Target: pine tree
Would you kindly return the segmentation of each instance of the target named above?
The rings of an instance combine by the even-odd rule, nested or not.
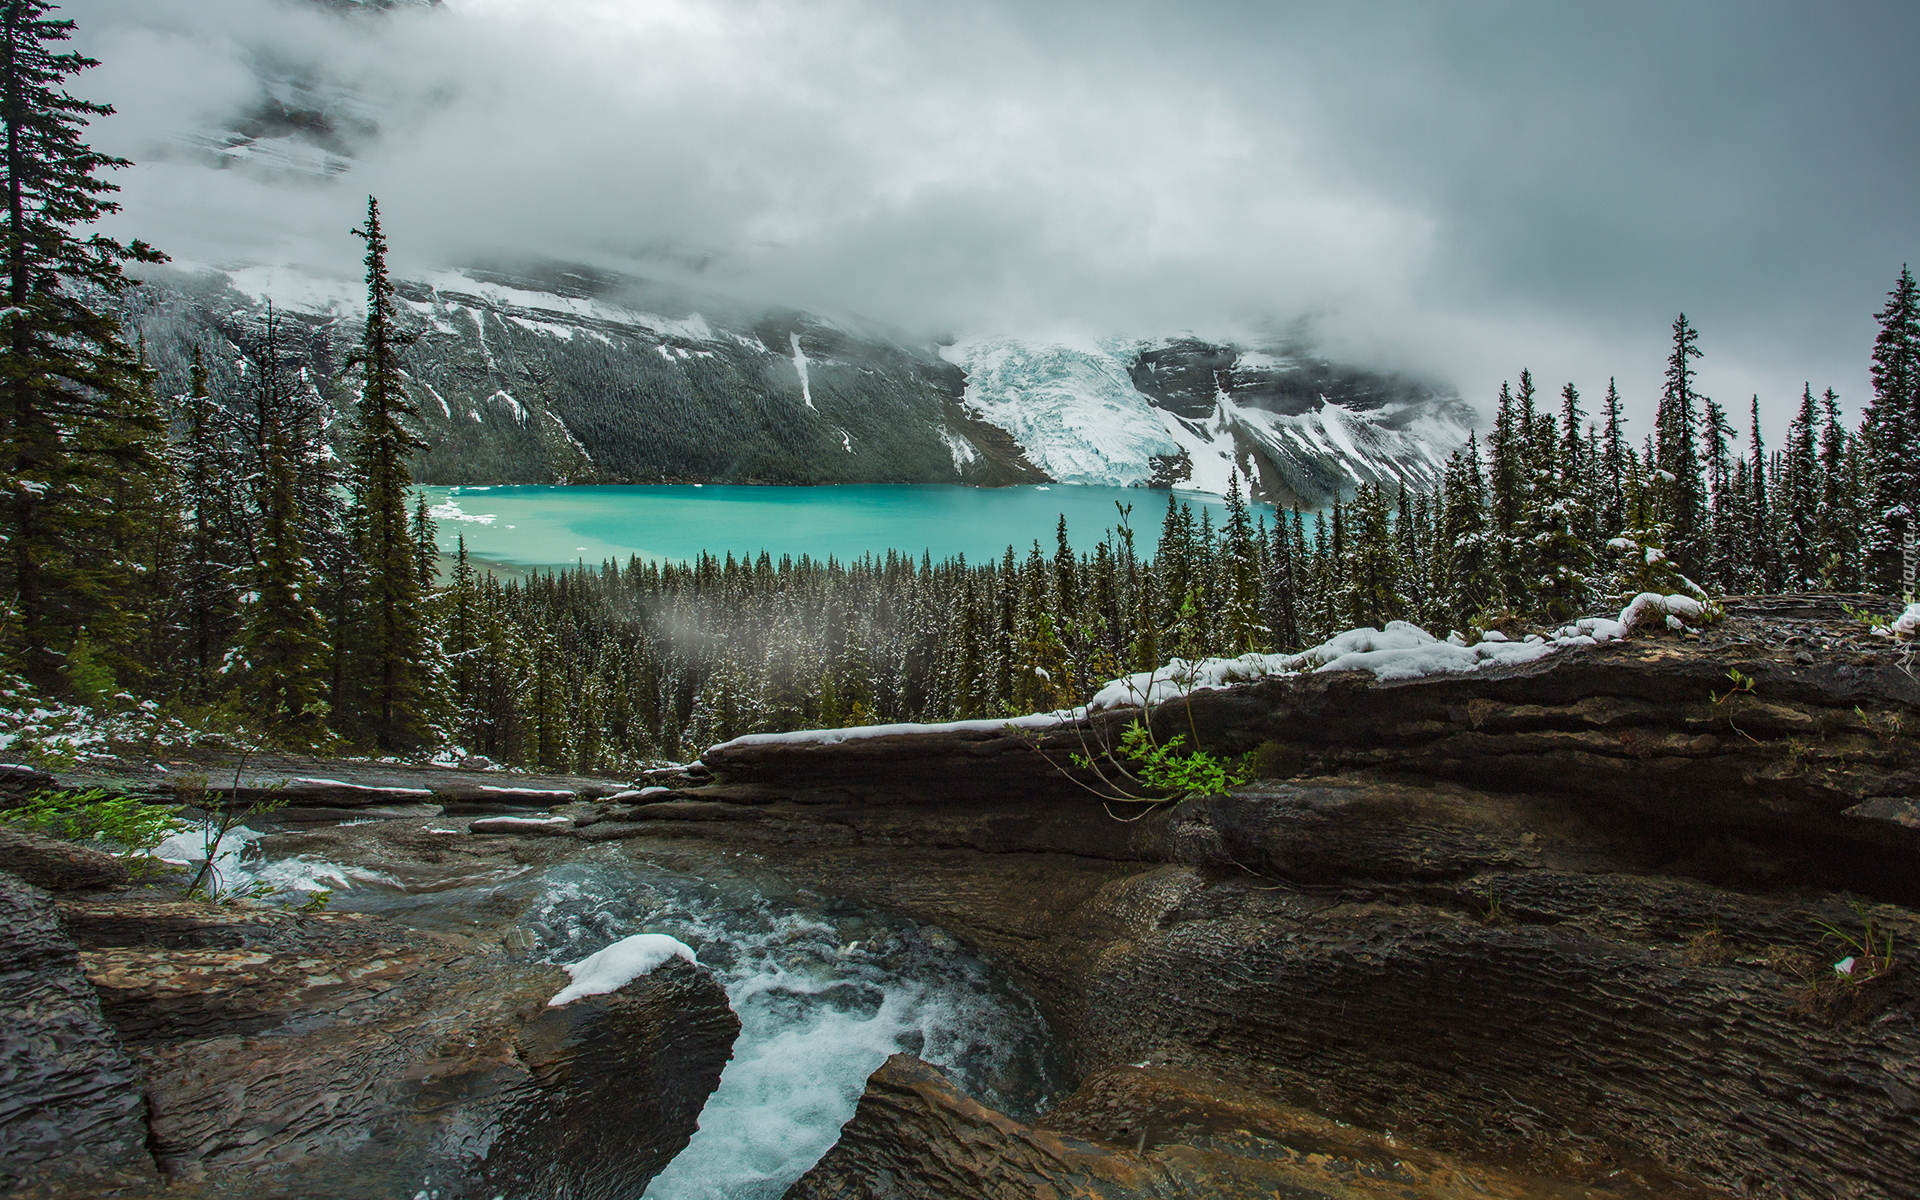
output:
[[[1602,436],[1602,462],[1600,472],[1604,481],[1599,521],[1601,535],[1611,538],[1625,528],[1626,515],[1626,459],[1629,449],[1624,443],[1621,404],[1615,381],[1610,377],[1607,394],[1603,403],[1604,428]]]
[[[1775,530],[1770,483],[1771,473],[1760,422],[1757,394],[1750,402],[1750,438],[1752,446],[1751,493],[1749,508],[1749,527],[1745,530],[1751,586],[1757,591],[1772,591],[1778,588],[1779,558],[1774,545]]]
[[[1223,655],[1236,656],[1265,648],[1267,631],[1261,619],[1260,567],[1253,527],[1235,470],[1230,475],[1227,503],[1228,515],[1221,544],[1220,635],[1218,646]]]
[[[1707,538],[1703,555],[1702,575],[1713,587],[1724,590],[1735,571],[1739,553],[1737,527],[1733,515],[1731,443],[1736,435],[1724,409],[1714,400],[1706,398],[1704,420],[1707,499]]]
[[[1698,347],[1698,333],[1681,313],[1673,324],[1673,348],[1666,368],[1665,385],[1656,416],[1652,466],[1655,475],[1654,496],[1658,521],[1666,528],[1666,551],[1686,574],[1698,571],[1706,545],[1706,508],[1698,443],[1701,398],[1693,389],[1692,360],[1703,356]]]
[[[1382,627],[1390,620],[1405,618],[1407,600],[1400,586],[1401,566],[1392,531],[1389,506],[1382,486],[1369,484],[1357,489],[1351,513],[1351,541],[1347,609],[1355,624]]]
[[[1467,446],[1451,456],[1443,483],[1438,552],[1442,561],[1443,595],[1442,617],[1461,630],[1498,603],[1499,586],[1487,521],[1484,481],[1477,443],[1471,434]]]
[[[266,449],[266,478],[261,496],[264,520],[242,648],[245,706],[280,744],[311,750],[327,742],[330,682],[323,620],[313,605],[318,582],[298,534],[297,489],[293,456],[280,434],[275,434]]]
[[[422,444],[414,430],[420,415],[406,391],[398,353],[405,339],[396,326],[395,295],[387,266],[388,245],[381,226],[378,202],[370,197],[366,226],[354,232],[367,243],[368,306],[363,344],[357,359],[363,373],[352,462],[352,527],[360,569],[355,656],[366,697],[358,723],[371,743],[383,750],[410,750],[426,742],[426,608],[418,546],[409,520],[410,458]],[[565,766],[565,757],[543,732],[540,755],[542,765]]]
[[[1823,416],[1820,452],[1821,492],[1818,531],[1822,555],[1819,584],[1823,590],[1849,590],[1854,586],[1857,572],[1860,516],[1851,485],[1850,470],[1849,435],[1841,420],[1837,393],[1829,386],[1822,396]]]
[[[185,610],[187,682],[183,692],[199,701],[209,696],[220,655],[235,640],[238,609],[238,581],[245,578],[253,559],[240,543],[232,482],[239,471],[230,450],[229,410],[213,401],[201,347],[194,347],[187,394],[181,398],[179,422],[184,428],[184,441],[179,450],[182,502],[188,524],[182,602]]]
[[[1528,554],[1536,574],[1532,582],[1532,601],[1528,611],[1538,612],[1552,622],[1567,622],[1583,614],[1590,598],[1594,549],[1580,530],[1586,516],[1576,473],[1579,445],[1577,436],[1562,441],[1562,454],[1545,457],[1537,469],[1529,527]],[[1563,396],[1570,424],[1578,420],[1577,393],[1569,383]]]
[[[1303,517],[1297,508],[1290,513],[1279,513],[1269,533],[1269,548],[1265,557],[1266,571],[1262,586],[1266,622],[1270,630],[1270,640],[1276,651],[1290,651],[1302,645],[1298,593],[1300,586],[1303,551]]]
[[[1873,399],[1864,418],[1875,474],[1866,540],[1867,576],[1872,586],[1902,595],[1914,595],[1920,562],[1920,288],[1905,265],[1883,309],[1875,315],[1880,327],[1872,354]]]
[[[64,81],[98,62],[53,48],[71,37],[74,22],[48,19],[47,0],[0,0],[0,124],[5,126],[3,244],[8,298],[0,329],[7,354],[0,366],[0,522],[0,587],[14,602],[4,656],[35,685],[47,691],[62,690],[67,653],[85,633],[92,644],[129,639],[138,616],[127,611],[132,572],[116,553],[135,537],[129,526],[139,517],[115,504],[116,484],[156,471],[153,439],[137,425],[147,400],[147,371],[94,297],[122,295],[132,284],[122,264],[165,261],[152,247],[79,232],[120,208],[99,172],[131,164],[93,151],[80,136],[90,118],[110,114],[112,108],[75,99],[63,89]]]
[[[1789,590],[1804,591],[1817,587],[1822,557],[1819,542],[1819,504],[1823,487],[1819,477],[1818,436],[1818,416],[1810,385],[1804,387],[1801,406],[1788,429],[1778,498],[1781,506],[1782,555],[1786,574],[1785,583]]]
[[[1527,399],[1519,404],[1503,381],[1496,411],[1495,425],[1489,440],[1489,535],[1501,591],[1496,603],[1517,609],[1526,607],[1532,580],[1523,539],[1530,506],[1532,410],[1530,372],[1521,373]]]

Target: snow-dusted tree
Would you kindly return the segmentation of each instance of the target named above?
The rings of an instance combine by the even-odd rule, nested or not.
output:
[[[422,444],[415,430],[420,416],[406,389],[398,355],[405,338],[397,326],[395,294],[387,266],[388,249],[377,201],[370,197],[366,225],[354,232],[365,241],[368,300],[365,334],[357,359],[362,375],[350,476],[352,499],[350,521],[358,567],[356,616],[349,659],[355,697],[354,732],[382,750],[411,749],[427,741],[427,690],[426,589],[422,587],[419,545],[410,520],[411,457]]]
[[[1389,503],[1382,486],[1366,483],[1356,491],[1351,514],[1351,543],[1349,551],[1347,609],[1355,624],[1382,627],[1389,621],[1406,617],[1407,599],[1400,586],[1403,567],[1393,534]]]
[[[1656,414],[1652,482],[1659,521],[1667,528],[1668,552],[1686,571],[1697,569],[1706,543],[1707,509],[1699,449],[1700,397],[1693,389],[1692,359],[1701,358],[1697,331],[1681,313],[1672,326],[1673,346],[1667,365],[1663,392]]]
[[[1866,415],[1866,431],[1875,479],[1866,541],[1867,573],[1873,586],[1904,595],[1914,594],[1920,563],[1920,287],[1904,265],[1884,308],[1876,316],[1880,326],[1872,354],[1873,399]]]
[[[1221,654],[1234,656],[1266,648],[1269,633],[1261,620],[1260,588],[1261,578],[1258,548],[1251,519],[1241,491],[1238,472],[1230,473],[1227,503],[1228,513],[1220,548],[1218,623],[1219,633],[1214,648]]]
[[[128,483],[161,470],[158,420],[145,369],[98,298],[122,293],[134,283],[122,272],[125,262],[163,262],[165,257],[141,241],[124,244],[90,230],[99,219],[120,209],[100,171],[131,165],[93,150],[81,137],[89,118],[110,114],[112,108],[76,99],[64,90],[66,80],[98,62],[55,47],[70,38],[74,22],[50,19],[47,0],[0,0],[0,255],[4,255],[6,306],[0,318],[0,509],[0,590],[10,597],[15,615],[6,628],[5,658],[39,688],[61,691],[70,648],[85,634],[91,646],[131,643],[136,634],[134,571],[125,556],[141,515],[122,506]]]

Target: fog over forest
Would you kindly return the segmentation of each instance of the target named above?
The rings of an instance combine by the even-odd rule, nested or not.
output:
[[[1779,3],[1615,4],[1598,9],[1512,4],[995,3],[729,3],[722,0],[455,0],[342,16],[347,0],[71,0],[80,48],[105,62],[75,86],[121,109],[96,129],[102,148],[136,159],[113,232],[147,238],[189,264],[275,261],[353,269],[352,226],[369,191],[384,199],[401,269],[510,254],[546,254],[681,279],[749,298],[865,315],[918,335],[1247,334],[1305,321],[1328,353],[1450,381],[1482,410],[1521,367],[1597,394],[1616,375],[1639,430],[1651,415],[1669,322],[1682,308],[1703,332],[1702,391],[1736,407],[1758,391],[1770,423],[1784,424],[1804,382],[1836,387],[1850,413],[1865,399],[1872,315],[1903,258],[1915,258],[1916,159],[1900,149],[1919,116],[1905,58],[1920,19],[1913,5],[1860,3],[1836,13]],[[208,142],[290,89],[327,112],[341,160],[330,177],[220,161]]]

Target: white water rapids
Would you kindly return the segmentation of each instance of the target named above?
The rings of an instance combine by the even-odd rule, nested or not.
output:
[[[803,892],[785,892],[763,880],[701,880],[657,870],[636,872],[633,864],[574,863],[550,870],[524,921],[536,937],[536,954],[556,962],[572,961],[634,932],[665,932],[691,945],[725,988],[743,1027],[719,1087],[708,1101],[691,1144],[652,1182],[647,1200],[758,1200],[776,1198],[832,1145],[855,1106],[868,1076],[892,1053],[906,1050],[949,1070],[963,1088],[996,1106],[1029,1118],[1045,1099],[1053,1074],[1044,1024],[1030,1003],[942,932],[833,907]]]
[[[509,870],[466,886],[418,892],[386,874],[299,858],[263,859],[249,829],[218,860],[225,888],[263,881],[293,893],[332,887],[336,908],[374,911],[416,925],[446,928],[492,924],[507,916],[533,939],[530,956],[555,963],[575,962],[634,933],[663,933],[687,943],[724,987],[742,1028],[719,1086],[707,1102],[690,1145],[652,1182],[645,1200],[774,1200],[829,1149],[855,1108],[868,1076],[892,1053],[907,1051],[945,1069],[963,1090],[1016,1117],[1030,1119],[1044,1107],[1060,1076],[1044,1021],[1030,1000],[940,929],[867,913],[759,873],[705,870],[700,878],[606,849],[532,874]],[[197,832],[168,847],[181,859],[203,858]]]

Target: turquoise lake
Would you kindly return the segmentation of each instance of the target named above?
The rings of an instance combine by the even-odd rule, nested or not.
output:
[[[739,556],[767,553],[849,560],[894,549],[917,557],[929,551],[936,560],[963,553],[972,562],[999,557],[1010,543],[1022,555],[1036,538],[1051,554],[1057,519],[1064,513],[1074,546],[1091,550],[1120,519],[1115,503],[1133,505],[1131,520],[1140,554],[1152,553],[1169,496],[1165,490],[1068,485],[975,488],[953,485],[848,485],[809,487],[692,485],[422,487],[438,519],[439,544],[450,553],[463,535],[471,556],[504,564],[543,567],[642,559],[690,561],[702,551]],[[1212,508],[1216,527],[1225,515],[1225,501],[1212,495],[1180,491],[1173,494],[1199,511]],[[1271,508],[1254,505],[1271,520]]]

